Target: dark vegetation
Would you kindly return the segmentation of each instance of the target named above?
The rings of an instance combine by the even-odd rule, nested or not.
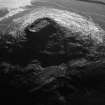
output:
[[[8,10],[6,9],[0,9],[0,17],[1,17],[5,16],[8,12]]]
[[[5,103],[7,102],[11,104],[22,105],[78,105],[104,105],[105,101],[105,65],[105,58],[104,53],[105,49],[104,45],[96,45],[94,39],[81,37],[80,36],[81,33],[73,33],[69,30],[63,27],[56,23],[52,20],[48,18],[44,18],[36,21],[32,24],[28,26],[24,29],[25,35],[24,37],[20,37],[15,39],[10,35],[1,35],[0,44],[0,88],[1,102]]]

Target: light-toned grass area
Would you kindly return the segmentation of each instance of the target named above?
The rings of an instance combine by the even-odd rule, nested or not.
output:
[[[33,1],[32,4],[32,8],[34,9],[38,7],[36,6],[45,6],[52,7],[56,8],[65,9],[69,11],[73,11],[74,12],[82,15],[87,17],[88,18],[92,17],[90,18],[93,19],[93,22],[94,20],[97,24],[101,24],[100,25],[104,30],[105,28],[105,6],[103,5],[92,3],[84,2],[76,0],[42,0],[44,1],[40,0],[31,0]],[[9,13],[7,17],[10,16],[12,15],[10,14],[15,14],[15,12],[13,11]],[[105,1],[103,0],[96,0],[99,1]],[[18,14],[17,11],[16,14]]]
[[[103,5],[95,3],[84,2],[75,0],[62,0],[58,1],[60,0],[56,0],[54,1],[60,5],[65,6],[68,10],[73,11],[82,15],[84,15],[84,16],[93,18],[94,21],[99,24],[105,29],[105,5]],[[104,0],[103,1],[105,2]]]

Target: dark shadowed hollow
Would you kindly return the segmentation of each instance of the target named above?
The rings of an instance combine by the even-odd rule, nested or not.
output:
[[[45,67],[48,66],[53,66],[68,62],[68,60],[72,59],[72,58],[77,56],[79,57],[83,55],[82,53],[87,51],[86,49],[81,47],[82,46],[77,46],[78,47],[76,48],[72,48],[72,50],[74,50],[69,52],[69,50],[71,50],[71,48],[68,49],[67,46],[69,46],[69,44],[75,44],[74,42],[70,43],[67,43],[69,40],[74,41],[78,40],[78,44],[79,43],[79,39],[77,39],[72,35],[74,33],[67,32],[67,34],[71,34],[70,37],[73,37],[69,39],[69,37],[67,40],[65,33],[66,35],[66,30],[62,27],[52,20],[48,18],[42,18],[44,19],[39,19],[30,25],[25,28],[25,38],[27,38],[23,41],[16,44],[18,45],[11,45],[9,49],[9,50],[13,50],[5,54],[4,53],[5,51],[1,50],[3,51],[4,58],[9,62],[10,62],[13,64],[18,64],[22,66],[26,66],[28,64],[32,62],[32,61],[37,59],[41,64],[41,65]],[[76,52],[73,52],[73,51],[78,50],[78,52],[81,52],[80,54],[78,53],[77,55],[77,51]],[[76,47],[75,45],[71,45],[74,46]],[[79,34],[78,32],[77,34]],[[75,54],[72,54],[73,53]]]

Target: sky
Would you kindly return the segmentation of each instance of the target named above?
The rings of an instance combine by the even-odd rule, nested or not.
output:
[[[5,8],[11,9],[16,8],[25,7],[23,6],[31,5],[31,0],[0,0],[0,9]]]

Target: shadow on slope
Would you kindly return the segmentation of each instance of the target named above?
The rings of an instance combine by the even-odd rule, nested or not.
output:
[[[89,0],[78,0],[76,1],[81,1],[85,2],[94,3],[98,4],[105,5],[105,3],[101,1]]]

